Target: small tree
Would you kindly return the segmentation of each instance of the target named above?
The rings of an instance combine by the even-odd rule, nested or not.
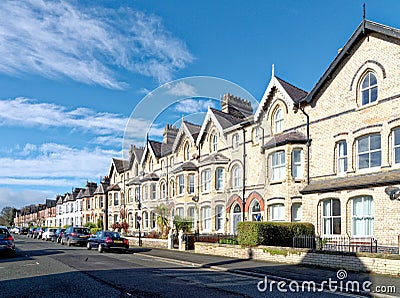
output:
[[[95,224],[91,222],[88,222],[83,226],[87,227],[91,229],[92,228],[96,228],[96,225]]]
[[[111,227],[115,232],[116,229],[119,233],[120,232],[122,228],[121,224],[120,224],[117,222],[116,222],[112,224]]]
[[[156,207],[157,219],[156,217],[157,224],[161,231],[161,236],[164,237],[166,236],[165,232],[167,231],[167,228],[169,224],[168,215],[168,207],[164,204],[162,204]]]
[[[98,219],[97,222],[97,228],[101,229],[102,231],[104,228],[104,224],[102,219]]]

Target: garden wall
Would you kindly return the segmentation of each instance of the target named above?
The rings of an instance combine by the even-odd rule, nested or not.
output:
[[[146,247],[159,248],[167,249],[168,247],[168,241],[167,239],[163,239],[145,238],[141,238],[142,243],[142,247]],[[126,237],[129,241],[130,246],[139,246],[139,238],[135,237]]]
[[[339,253],[310,251],[307,249],[299,249],[283,247],[261,246],[250,248],[243,248],[238,245],[232,245],[211,243],[195,242],[195,253],[224,256],[228,257],[246,259],[250,258],[257,260],[293,264],[298,264],[327,267],[331,268],[362,272],[371,272],[380,274],[384,274],[400,276],[400,255],[360,253]]]

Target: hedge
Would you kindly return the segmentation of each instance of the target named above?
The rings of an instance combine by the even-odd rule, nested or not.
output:
[[[238,227],[238,243],[242,246],[247,247],[251,247],[259,245],[292,247],[293,243],[293,237],[301,235],[314,235],[315,233],[314,225],[310,223],[290,222],[239,222]]]

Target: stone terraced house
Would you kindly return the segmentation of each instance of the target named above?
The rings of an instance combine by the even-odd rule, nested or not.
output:
[[[146,140],[145,148],[131,147],[129,160],[113,159],[108,174],[109,183],[88,194],[66,195],[57,199],[57,222],[61,225],[72,222],[70,204],[81,196],[87,202],[100,193],[104,201],[90,201],[90,207],[84,203],[84,223],[104,216],[107,227],[116,222],[128,221],[131,233],[137,233],[139,226],[146,233],[156,229],[156,206],[166,204],[171,219],[177,215],[193,219],[193,230],[202,233],[236,234],[238,222],[245,220],[312,222],[315,226],[317,235],[324,237],[348,237],[365,242],[374,237],[380,246],[397,247],[400,230],[400,202],[396,201],[400,193],[400,30],[365,20],[359,26],[309,93],[274,75],[274,70],[260,103],[254,110],[249,101],[230,94],[221,97],[221,109],[209,108],[202,124],[193,124],[182,118],[179,128],[166,123],[162,141]],[[20,213],[27,216],[31,213],[26,206]]]

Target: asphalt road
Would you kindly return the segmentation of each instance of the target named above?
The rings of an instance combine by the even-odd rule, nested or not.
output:
[[[276,282],[249,275],[198,267],[189,263],[170,258],[153,256],[137,248],[131,249],[130,253],[123,254],[117,253],[99,253],[95,250],[88,251],[83,247],[69,247],[58,244],[16,235],[17,257],[10,259],[0,259],[0,297],[194,297],[308,297],[334,297],[350,295],[323,291],[311,292],[291,292],[287,284],[279,286]]]

